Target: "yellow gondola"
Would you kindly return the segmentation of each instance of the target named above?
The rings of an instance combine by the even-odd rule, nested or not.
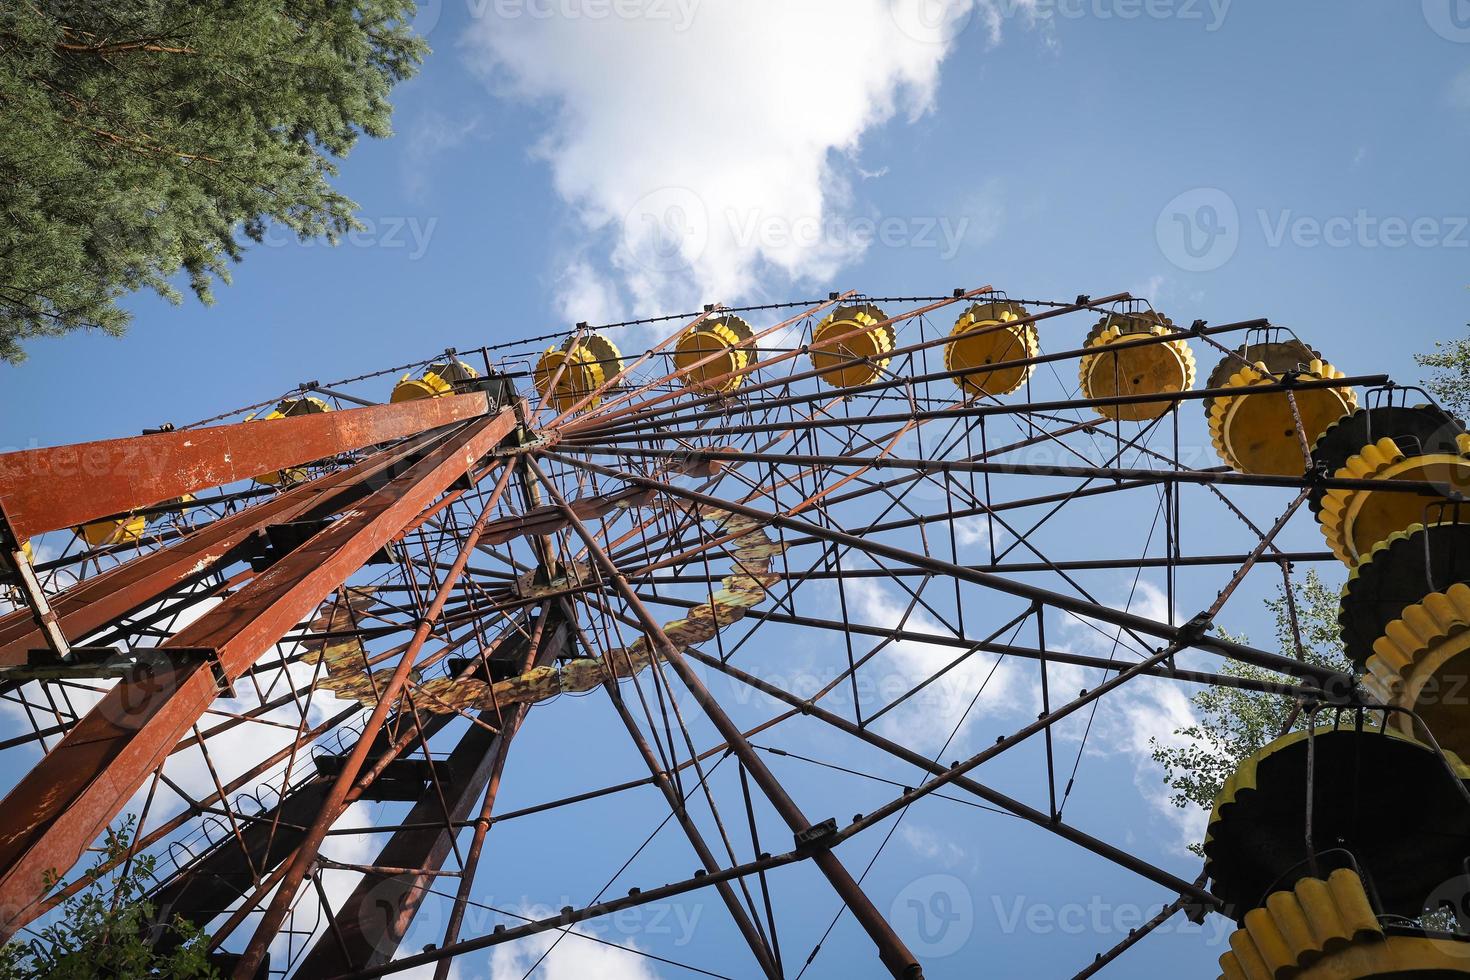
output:
[[[1384,703],[1415,711],[1439,745],[1465,758],[1470,756],[1470,714],[1463,699],[1470,693],[1470,524],[1445,521],[1429,525],[1415,525],[1380,542],[1353,571],[1344,589],[1339,620],[1345,652],[1363,673],[1362,685]],[[1390,724],[1403,733],[1420,737],[1409,714],[1397,711],[1389,716]]]
[[[818,324],[813,332],[810,355],[813,367],[822,372],[820,380],[834,387],[847,388],[870,383],[878,379],[890,361],[890,355],[896,346],[896,333],[884,312],[876,306],[864,304],[840,307]]]
[[[702,391],[728,393],[738,389],[748,375],[743,373],[756,359],[756,350],[749,345],[754,333],[749,324],[737,315],[723,315],[706,319],[686,331],[676,343],[673,359],[677,369],[682,372],[680,379],[686,386]]]
[[[394,387],[390,396],[390,403],[397,403],[452,394],[456,383],[478,378],[477,372],[465,362],[456,359],[430,364],[423,374],[416,378],[406,373]]]
[[[1383,913],[1417,920],[1434,889],[1463,873],[1462,861],[1470,850],[1470,803],[1463,794],[1470,770],[1451,752],[1443,759],[1428,746],[1391,730],[1321,726],[1311,736],[1312,841],[1317,848],[1348,848],[1365,877],[1371,878]],[[1212,890],[1239,919],[1264,903],[1270,893],[1293,886],[1292,874],[1306,875],[1313,854],[1307,845],[1308,731],[1297,731],[1276,740],[1243,761],[1225,782],[1210,817],[1204,851]]]
[[[614,344],[599,334],[591,333],[578,337],[569,338],[561,348],[549,347],[536,364],[533,379],[534,386],[544,399],[548,397],[557,412],[567,412],[623,370],[622,355]],[[583,408],[590,409],[601,403],[602,395],[597,393]]]
[[[945,345],[944,362],[947,371],[968,371],[953,378],[966,399],[982,395],[1001,396],[1017,390],[1028,380],[1034,368],[1034,364],[985,370],[986,365],[1036,357],[1039,350],[1036,332],[1033,323],[1017,323],[1031,315],[1019,304],[1007,300],[973,304],[959,317],[951,331],[951,340]]]
[[[1222,461],[1240,472],[1264,475],[1300,476],[1307,468],[1303,439],[1309,448],[1330,424],[1356,408],[1356,395],[1349,386],[1297,390],[1293,395],[1301,421],[1301,436],[1286,393],[1223,395],[1206,399],[1205,406],[1212,442]],[[1223,359],[1210,375],[1206,386],[1211,389],[1255,387],[1279,383],[1287,374],[1296,374],[1303,380],[1330,380],[1345,376],[1299,340],[1293,338],[1287,341],[1250,343]]]
[[[1431,405],[1403,406],[1385,405],[1353,412],[1327,429],[1313,446],[1313,465],[1336,477],[1354,480],[1431,482],[1444,488],[1446,494],[1470,489],[1470,436],[1459,421]],[[1312,505],[1330,549],[1350,567],[1367,555],[1377,543],[1406,528],[1425,521],[1427,510],[1441,499],[1412,492],[1369,489],[1332,488],[1313,492]]]
[[[312,396],[284,399],[265,415],[252,417],[252,420],[265,421],[329,412],[333,410],[330,404],[319,398]],[[299,467],[293,467],[284,470],[258,475],[254,478],[257,482],[273,486],[299,482],[307,477],[306,469]]]
[[[1109,315],[1100,320],[1087,335],[1083,346],[1091,352],[1080,358],[1079,372],[1083,397],[1091,399],[1150,394],[1173,394],[1191,389],[1194,385],[1196,366],[1192,352],[1184,338],[1128,348],[1119,346],[1149,336],[1159,337],[1177,333],[1171,320],[1153,311],[1142,311],[1138,313]],[[1177,403],[1172,400],[1095,406],[1094,410],[1105,418],[1127,421],[1144,421],[1160,418]]]
[[[146,531],[146,517],[137,515],[127,515],[122,517],[104,519],[88,523],[74,529],[76,534],[91,548],[130,544],[140,542]]]
[[[1323,877],[1303,877],[1290,889],[1273,892],[1263,904],[1244,915],[1244,926],[1230,936],[1230,950],[1220,957],[1221,980],[1365,980],[1369,978],[1446,977],[1470,975],[1470,945],[1463,941],[1388,931],[1378,919],[1361,876],[1351,868],[1340,868]]]

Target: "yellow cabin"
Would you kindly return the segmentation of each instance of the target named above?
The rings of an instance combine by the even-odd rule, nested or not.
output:
[[[1341,867],[1344,850],[1351,855],[1351,865],[1371,882],[1379,914],[1417,920],[1437,886],[1463,873],[1462,861],[1470,851],[1470,803],[1463,794],[1470,770],[1451,752],[1443,759],[1428,746],[1391,730],[1355,726],[1356,716],[1348,712],[1339,727],[1325,726],[1280,737],[1243,761],[1224,784],[1212,812],[1203,849],[1212,890],[1244,925],[1251,926],[1250,911],[1265,906],[1271,895],[1312,874],[1312,867]],[[1306,821],[1309,783],[1313,795],[1310,848]]]
[[[534,386],[543,399],[548,399],[557,412],[569,411],[591,395],[583,409],[595,408],[602,400],[602,393],[592,394],[623,370],[622,355],[613,343],[598,333],[569,338],[560,348],[548,348],[536,365],[533,378]]]
[[[123,517],[103,519],[85,524],[75,529],[75,533],[91,548],[98,548],[116,545],[134,544],[141,540],[146,531],[146,518],[142,516],[128,515]]]
[[[265,415],[256,417],[252,420],[266,421],[284,418],[323,413],[332,411],[331,405],[319,398],[311,396],[284,399]],[[258,475],[254,478],[257,482],[273,486],[295,483],[305,479],[307,474],[304,468],[293,467],[284,470]]]
[[[452,394],[456,383],[478,378],[477,372],[463,361],[452,360],[430,364],[418,378],[406,373],[397,383],[390,394],[390,403],[397,403]]]
[[[1286,392],[1259,394],[1226,394],[1206,399],[1205,406],[1211,438],[1220,459],[1239,472],[1263,475],[1299,476],[1306,471],[1308,459],[1303,446],[1310,447],[1331,424],[1356,408],[1356,396],[1350,387],[1325,387],[1292,392],[1298,413],[1294,414]],[[1221,360],[1208,379],[1208,389],[1246,389],[1279,383],[1286,374],[1294,374],[1303,380],[1329,380],[1343,377],[1343,373],[1321,359],[1320,355],[1295,338],[1280,342],[1250,343]],[[1302,419],[1299,432],[1297,414]]]
[[[1446,498],[1388,489],[1392,480],[1427,482],[1441,487],[1446,494],[1470,491],[1470,439],[1460,422],[1437,407],[1383,405],[1351,413],[1328,428],[1313,446],[1313,464],[1332,477],[1385,482],[1384,490],[1333,488],[1313,491],[1311,502],[1329,547],[1346,565],[1355,565],[1379,542],[1404,529],[1428,521],[1428,512]]]
[[[1230,949],[1219,958],[1222,980],[1365,980],[1369,978],[1445,978],[1470,975],[1470,943],[1388,929],[1375,912],[1365,883],[1356,870],[1344,866],[1318,877],[1302,877],[1289,889],[1273,892],[1262,905],[1245,914],[1244,925],[1229,937]]]
[[[1016,391],[1028,380],[1034,368],[1034,364],[987,369],[988,365],[1036,357],[1039,349],[1034,325],[1026,320],[1031,314],[1020,305],[1006,300],[974,304],[960,315],[951,331],[951,338],[944,348],[944,360],[946,371],[966,371],[953,379],[966,399],[987,395],[1000,396]]]
[[[1196,366],[1190,347],[1184,338],[1136,346],[1140,338],[1168,336],[1177,332],[1169,319],[1153,311],[1142,311],[1137,313],[1109,315],[1100,320],[1087,335],[1084,346],[1089,352],[1080,359],[1079,372],[1083,397],[1092,399],[1153,394],[1176,394],[1191,389],[1194,385]],[[1094,406],[1094,410],[1105,418],[1126,421],[1147,421],[1162,417],[1177,403],[1173,400]]]
[[[896,333],[886,314],[876,306],[865,304],[840,307],[819,323],[813,332],[810,348],[811,363],[819,371],[822,382],[837,388],[848,388],[870,383],[877,380],[889,363],[891,352],[896,348]]]
[[[1441,746],[1465,758],[1470,756],[1470,707],[1463,698],[1470,689],[1470,523],[1446,522],[1412,526],[1377,544],[1352,572],[1344,589],[1339,620],[1345,652],[1363,674],[1362,685],[1383,703],[1413,710]],[[1389,715],[1389,723],[1403,734],[1423,737],[1408,714],[1396,712]]]
[[[688,329],[676,343],[673,359],[683,384],[694,389],[707,392],[730,393],[739,388],[746,378],[745,369],[756,362],[756,351],[750,345],[754,332],[746,321],[735,315],[723,315],[706,319]]]

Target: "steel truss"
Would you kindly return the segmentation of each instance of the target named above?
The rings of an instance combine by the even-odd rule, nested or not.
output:
[[[1147,305],[1127,294],[1025,303],[1047,350],[999,364],[1035,370],[1016,395],[963,401],[942,355],[954,313],[995,293],[987,286],[937,297],[867,299],[856,295],[599,327],[611,337],[676,326],[641,355],[604,366],[602,384],[561,405],[536,389],[530,368],[544,341],[580,343],[592,327],[440,357],[474,360],[479,378],[450,396],[380,405],[395,369],[286,393],[323,395],[332,411],[263,421],[246,417],[279,399],[182,428],[100,443],[0,455],[0,533],[12,610],[0,617],[0,696],[24,711],[30,729],[0,742],[22,774],[0,807],[0,923],[6,936],[26,934],[87,881],[75,871],[101,833],[144,799],[129,854],[155,857],[160,923],[177,914],[209,928],[214,953],[231,974],[376,977],[430,964],[444,978],[453,958],[644,905],[713,887],[749,960],[685,965],[711,975],[795,976],[819,957],[822,941],[784,925],[776,869],[850,914],[889,974],[917,978],[923,965],[872,897],[869,873],[849,870],[853,839],[943,797],[1008,814],[1156,886],[1161,914],[1080,971],[1097,972],[1178,911],[1199,918],[1220,904],[1194,875],[1164,868],[1062,817],[1079,779],[1087,737],[1066,726],[1126,685],[1227,685],[1300,701],[1352,702],[1354,679],[1223,637],[1212,628],[1244,582],[1288,582],[1294,566],[1332,559],[1289,535],[1309,488],[1355,481],[1240,475],[1200,452],[1196,406],[1222,389],[1084,399],[1056,372],[1085,356],[1075,326]],[[502,916],[493,930],[472,926],[501,864],[495,828],[614,804],[639,818],[587,843],[635,854],[601,890],[551,916]],[[952,721],[952,763],[895,736],[889,722],[940,697],[978,661],[1036,677],[1043,710],[1023,724],[972,736],[982,684]],[[900,340],[869,383],[833,389],[806,360],[813,325],[840,302],[915,303],[889,320]],[[779,317],[755,331],[739,386],[711,393],[673,353],[684,331],[728,312]],[[855,817],[827,819],[841,803],[788,786],[786,765],[816,728],[842,736],[857,758],[828,767],[852,781]],[[497,813],[501,787],[522,775],[509,748],[530,738],[564,743],[561,765],[584,780],[576,792]],[[627,738],[627,772],[577,771],[578,702],[573,693],[600,703],[598,739]],[[645,847],[698,864],[692,876],[605,897]],[[1223,357],[1237,336],[1270,324],[1254,319],[1126,342],[1120,349],[1180,340]],[[1097,583],[1118,572],[1161,577],[1165,613],[1145,616]],[[860,691],[904,649],[930,652],[932,669],[902,673],[903,690],[876,701]],[[138,540],[86,547],[68,529],[124,514],[148,519]],[[1081,547],[1074,528],[1101,519],[1135,528],[1139,544],[1099,555]],[[1036,771],[1024,793],[1000,791],[977,771],[1002,755]],[[1228,552],[1187,549],[1193,520],[1227,521],[1241,544]],[[783,675],[780,654],[806,636],[823,671],[814,686]],[[421,953],[402,949],[426,902],[447,908],[438,937]],[[1174,405],[1151,423],[1114,423],[1094,410],[1164,400]],[[364,859],[334,858],[336,844],[377,834]],[[1292,380],[1251,389],[1253,396],[1310,390],[1330,383]],[[759,594],[732,613],[714,596],[739,586]],[[1222,659],[1272,672],[1266,680],[1221,671]],[[1057,642],[1057,623],[1109,650]],[[1056,689],[1062,671],[1090,685],[1073,697]],[[1388,379],[1367,374],[1329,384],[1375,386]]]

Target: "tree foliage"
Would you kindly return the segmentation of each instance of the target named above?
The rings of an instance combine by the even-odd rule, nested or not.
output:
[[[23,360],[22,340],[86,327],[120,334],[130,318],[116,300],[144,286],[177,303],[181,278],[202,302],[210,302],[213,281],[229,282],[229,267],[274,221],[304,238],[336,239],[356,227],[353,202],[330,187],[336,159],[346,155],[361,134],[388,136],[391,86],[414,73],[427,47],[410,29],[413,0],[16,0],[0,7],[0,360]]]
[[[1216,685],[1200,691],[1190,699],[1196,723],[1175,732],[1182,744],[1168,744],[1153,738],[1153,757],[1165,770],[1165,782],[1174,793],[1172,800],[1177,806],[1211,809],[1226,779],[1244,759],[1286,732],[1304,727],[1307,719],[1294,700],[1285,697]],[[1284,587],[1266,605],[1274,617],[1276,638],[1282,655],[1349,674],[1354,669],[1343,652],[1337,620],[1340,595],[1322,582],[1315,572],[1310,572],[1291,592],[1302,644],[1299,657],[1291,624],[1291,610]],[[1228,676],[1264,681],[1280,681],[1279,674],[1237,661],[1226,661],[1220,672]],[[1245,643],[1244,637],[1229,637]]]
[[[207,937],[197,926],[180,917],[160,928],[173,932],[166,952],[158,952],[154,905],[145,896],[154,874],[154,858],[141,853],[126,861],[134,821],[130,816],[121,830],[107,832],[101,854],[87,874],[88,885],[62,904],[60,915],[36,937],[24,943],[14,941],[0,948],[0,980],[43,978],[50,980],[78,980],[101,977],[217,978],[206,958]]]
[[[1415,360],[1420,366],[1434,369],[1435,373],[1426,380],[1426,387],[1445,408],[1462,420],[1470,419],[1470,337],[1447,342],[1436,342],[1434,351],[1416,355]]]

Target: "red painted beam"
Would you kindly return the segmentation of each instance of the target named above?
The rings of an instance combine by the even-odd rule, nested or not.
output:
[[[83,581],[50,599],[64,633],[74,641],[153,601],[184,580],[206,571],[256,531],[272,524],[290,521],[305,513],[329,509],[335,501],[348,502],[361,492],[361,486],[423,447],[423,443],[415,439],[344,470],[335,471],[200,528],[166,548],[148,552]],[[25,664],[28,651],[46,646],[29,608],[21,608],[0,617],[0,667]]]
[[[486,414],[489,402],[483,392],[377,406],[0,454],[0,502],[18,539],[165,502],[202,489],[218,486],[374,445]]]
[[[21,780],[0,805],[0,936],[8,937],[39,913],[46,871],[68,871],[217,696],[214,678],[207,663],[182,661],[148,678],[121,681]],[[237,678],[286,633],[514,428],[515,416],[508,410],[473,421],[442,438],[424,457],[264,573],[163,644],[160,649],[214,649],[227,678]]]

